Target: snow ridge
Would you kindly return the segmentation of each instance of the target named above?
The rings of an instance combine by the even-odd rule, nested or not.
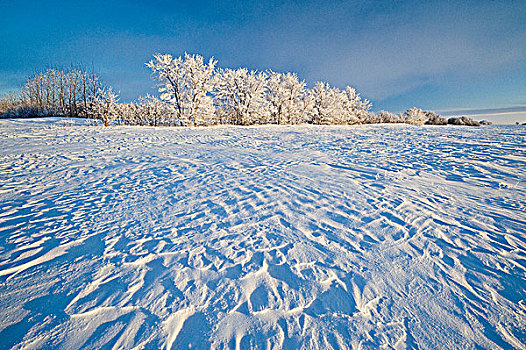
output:
[[[395,348],[526,348],[526,245],[524,213],[526,209],[526,128],[494,126],[477,129],[457,127],[415,127],[410,125],[169,128],[123,127],[65,126],[60,119],[0,120],[0,348],[54,348],[81,349],[115,348],[220,349],[273,348],[298,349]]]

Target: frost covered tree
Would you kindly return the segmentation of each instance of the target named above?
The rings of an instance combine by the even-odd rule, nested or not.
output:
[[[209,119],[214,116],[214,105],[211,94],[215,84],[215,67],[217,62],[212,57],[206,64],[202,56],[185,53],[184,57],[179,57],[175,58],[168,54],[156,54],[152,60],[145,64],[152,70],[154,78],[159,82],[160,99],[165,101],[173,105],[177,116],[181,123],[188,125],[203,125],[208,123]]]
[[[116,123],[120,125],[148,125],[143,123],[139,106],[135,103],[118,103],[115,113],[119,116],[116,119]]]
[[[68,86],[67,104],[69,107],[69,116],[78,116],[80,113],[79,105],[81,97],[81,80],[80,76],[83,72],[77,69],[72,69],[66,74],[66,79]]]
[[[401,116],[399,115],[394,114],[390,112],[382,110],[383,111],[378,112],[376,116],[378,120],[378,123],[402,123],[403,121]]]
[[[244,67],[237,69],[221,69],[218,74],[216,87],[214,91],[220,119],[224,122],[240,125],[262,124],[268,122],[269,112],[269,105],[265,95],[268,74],[264,72],[250,71]]]
[[[425,124],[430,125],[447,125],[448,121],[448,120],[435,113],[431,111],[425,111],[425,114],[426,112],[428,118]]]
[[[114,119],[116,119],[119,114],[119,106],[117,103],[119,99],[118,94],[114,93],[111,87],[109,88],[99,88],[97,95],[93,99],[91,104],[90,113],[92,115],[96,118],[102,120],[105,126],[109,126]]]
[[[369,111],[371,107],[370,101],[366,99],[362,99],[359,93],[357,93],[355,89],[349,86],[348,85],[342,93],[341,93],[343,101],[343,111],[344,115],[341,121],[345,124],[356,124],[363,123],[370,115]]]
[[[423,124],[432,125],[445,125],[448,123],[446,119],[431,111],[426,111],[416,107],[413,107],[405,112],[403,118],[405,123],[417,125],[425,125]]]
[[[428,115],[421,109],[416,107],[412,107],[412,108],[406,111],[403,116],[404,118],[404,122],[409,124],[420,125],[424,125],[428,119]]]
[[[269,71],[268,76],[266,96],[269,103],[271,118],[271,122],[278,124],[297,124],[304,116],[304,102],[306,87],[305,82],[299,80],[298,76],[294,73],[278,73]]]
[[[101,79],[95,73],[86,71],[80,71],[80,101],[82,105],[82,114],[89,117],[88,113],[90,104],[93,97],[97,95],[97,93],[102,86]]]
[[[382,119],[376,114],[370,111],[360,117],[360,123],[358,124],[375,124],[382,123]]]
[[[313,95],[310,88],[306,88],[303,97],[300,101],[299,106],[300,112],[300,118],[297,123],[304,123],[312,122],[312,121],[314,117],[314,100]]]
[[[138,103],[141,118],[144,118],[143,122],[147,125],[153,126],[157,126],[165,124],[171,125],[174,123],[169,119],[170,109],[166,103],[162,101],[157,98],[148,94],[144,97],[139,98],[139,105]]]
[[[26,104],[26,100],[22,98],[21,94],[16,94],[11,92],[7,94],[0,97],[0,116],[5,117],[11,117],[20,116],[20,111],[24,108]]]
[[[326,83],[318,82],[311,91],[314,112],[312,122],[315,124],[357,124],[365,122],[370,116],[371,103],[366,99],[362,100],[361,96],[357,93],[355,89],[348,86],[343,91]]]
[[[344,113],[343,108],[341,91],[339,89],[332,87],[327,83],[321,82],[317,82],[314,87],[309,91],[313,102],[312,123],[315,124],[322,124],[326,125],[331,124],[340,124]]]
[[[28,78],[21,89],[20,102],[17,108],[10,111],[13,116],[59,116],[82,117],[88,116],[89,105],[92,99],[97,93],[98,89],[101,85],[100,80],[95,73],[86,71],[79,66],[73,66],[67,69],[50,68],[34,74]]]
[[[481,123],[470,118],[466,116],[463,116],[459,117],[452,117],[447,120],[447,124],[459,125],[470,126],[481,126]]]
[[[172,125],[178,125],[173,117],[172,109],[170,105],[148,94],[144,97],[139,97],[138,102],[124,103],[118,103],[116,113],[118,117],[116,121],[118,124],[131,125],[151,126]]]

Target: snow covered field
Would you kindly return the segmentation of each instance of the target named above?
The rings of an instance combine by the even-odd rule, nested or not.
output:
[[[67,349],[132,348],[286,348],[386,348],[459,349],[482,348],[526,348],[526,127],[498,126],[479,128],[444,126],[417,127],[405,125],[257,127],[157,128],[84,126],[82,120],[66,126],[61,119],[0,120],[0,348],[62,348]]]

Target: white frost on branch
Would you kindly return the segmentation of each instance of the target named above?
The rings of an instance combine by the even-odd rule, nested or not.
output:
[[[117,93],[113,92],[112,87],[106,88],[99,88],[96,95],[94,96],[90,105],[90,114],[96,118],[102,120],[105,126],[109,126],[113,120],[117,118],[119,114],[119,104],[118,106],[119,97]]]
[[[305,111],[306,113],[304,100],[306,96],[306,83],[299,80],[298,76],[294,73],[277,73],[269,70],[268,76],[266,97],[269,103],[272,123],[281,124],[296,124],[303,121],[306,118]]]
[[[177,116],[181,123],[185,125],[202,125],[207,124],[214,115],[215,111],[213,100],[211,94],[215,84],[215,77],[214,72],[217,61],[212,58],[206,64],[202,56],[185,53],[184,57],[179,57],[175,58],[168,54],[155,54],[154,59],[145,64],[152,70],[154,78],[159,82],[160,99],[170,103],[174,108]]]
[[[250,71],[244,67],[237,69],[221,69],[218,74],[217,82],[215,90],[216,103],[218,107],[218,113],[222,122],[226,121],[233,124],[242,125],[262,124],[267,123],[270,116],[268,102],[265,97],[268,74],[264,72]]]

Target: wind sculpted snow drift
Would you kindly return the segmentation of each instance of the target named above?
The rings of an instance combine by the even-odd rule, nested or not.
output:
[[[104,127],[79,125],[67,126],[58,119],[0,120],[0,348],[117,348],[287,348],[420,348],[425,349],[524,348],[526,343],[525,269],[526,129],[519,127],[416,127],[408,125],[253,127],[170,128]]]

